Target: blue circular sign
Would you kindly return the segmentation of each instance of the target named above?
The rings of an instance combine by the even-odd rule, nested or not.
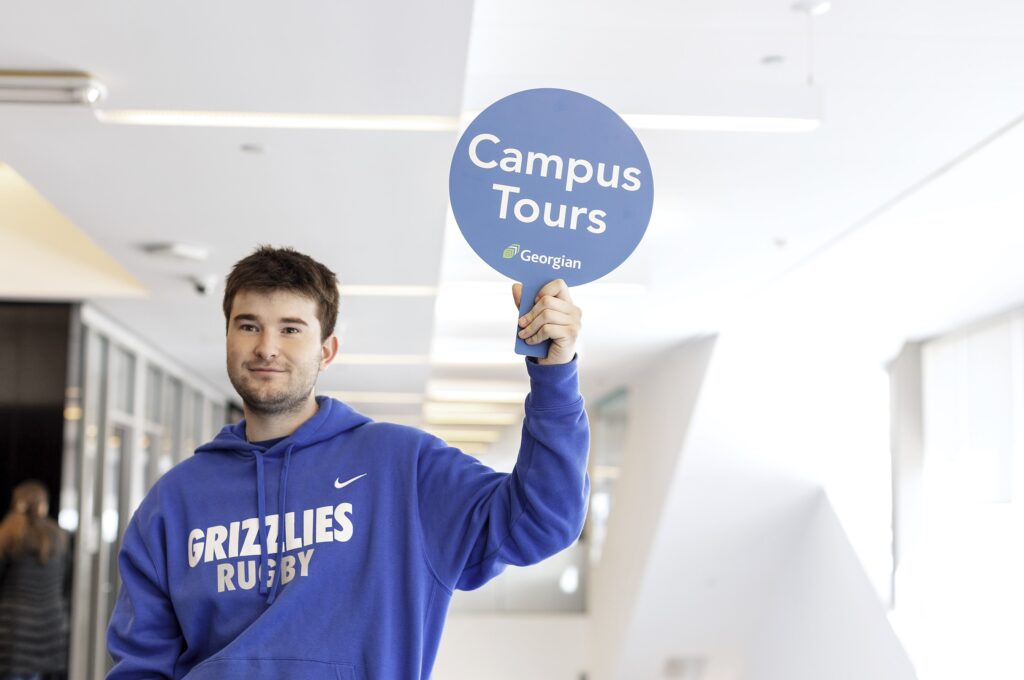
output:
[[[647,229],[653,205],[653,184],[650,164],[638,137],[612,109],[585,95],[560,89],[532,89],[507,96],[482,111],[469,126],[456,146],[449,177],[450,200],[456,221],[472,249],[497,271],[524,284],[524,291],[535,290],[552,279],[563,278],[569,286],[587,283],[611,272],[633,252]]]

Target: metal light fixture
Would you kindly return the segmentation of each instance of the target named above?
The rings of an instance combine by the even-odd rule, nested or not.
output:
[[[22,71],[0,70],[0,104],[83,104],[91,106],[102,100],[106,95],[106,89],[88,73],[69,71]]]
[[[141,248],[150,255],[171,257],[184,260],[203,262],[207,260],[209,256],[209,248],[199,244],[171,241],[173,242],[156,242],[144,244]]]

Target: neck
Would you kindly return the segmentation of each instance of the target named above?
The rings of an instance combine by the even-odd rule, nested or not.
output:
[[[247,405],[243,404],[243,409],[246,421],[245,434],[247,441],[263,441],[288,436],[296,430],[306,421],[318,412],[318,406],[312,392],[299,409],[283,413],[268,414],[255,412]]]

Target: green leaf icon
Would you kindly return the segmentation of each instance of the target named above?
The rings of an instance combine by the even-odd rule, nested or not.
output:
[[[506,248],[505,248],[502,255],[503,259],[510,259],[514,257],[518,253],[520,248],[520,244],[512,244]]]

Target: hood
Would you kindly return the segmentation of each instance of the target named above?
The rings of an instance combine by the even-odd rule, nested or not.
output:
[[[268,607],[276,598],[281,577],[275,578],[271,588],[267,588],[265,557],[268,553],[266,521],[266,484],[264,470],[265,458],[283,458],[280,476],[278,507],[278,526],[284,526],[284,515],[287,496],[287,480],[292,451],[313,445],[369,422],[369,418],[357,412],[346,404],[326,396],[317,396],[318,411],[294,432],[265,451],[246,440],[244,419],[238,423],[224,426],[214,439],[196,450],[196,454],[235,454],[252,460],[256,470],[256,492],[259,522],[258,527],[261,550],[259,557],[259,593],[265,595]],[[284,540],[278,540],[277,565],[281,564]]]
[[[262,455],[273,457],[281,457],[286,449],[306,447],[326,440],[371,421],[371,419],[359,413],[346,404],[327,396],[317,396],[318,411],[290,435]],[[224,426],[214,439],[198,448],[195,453],[235,453],[253,457],[259,449],[246,440],[245,431],[246,421],[243,419],[237,423]]]

